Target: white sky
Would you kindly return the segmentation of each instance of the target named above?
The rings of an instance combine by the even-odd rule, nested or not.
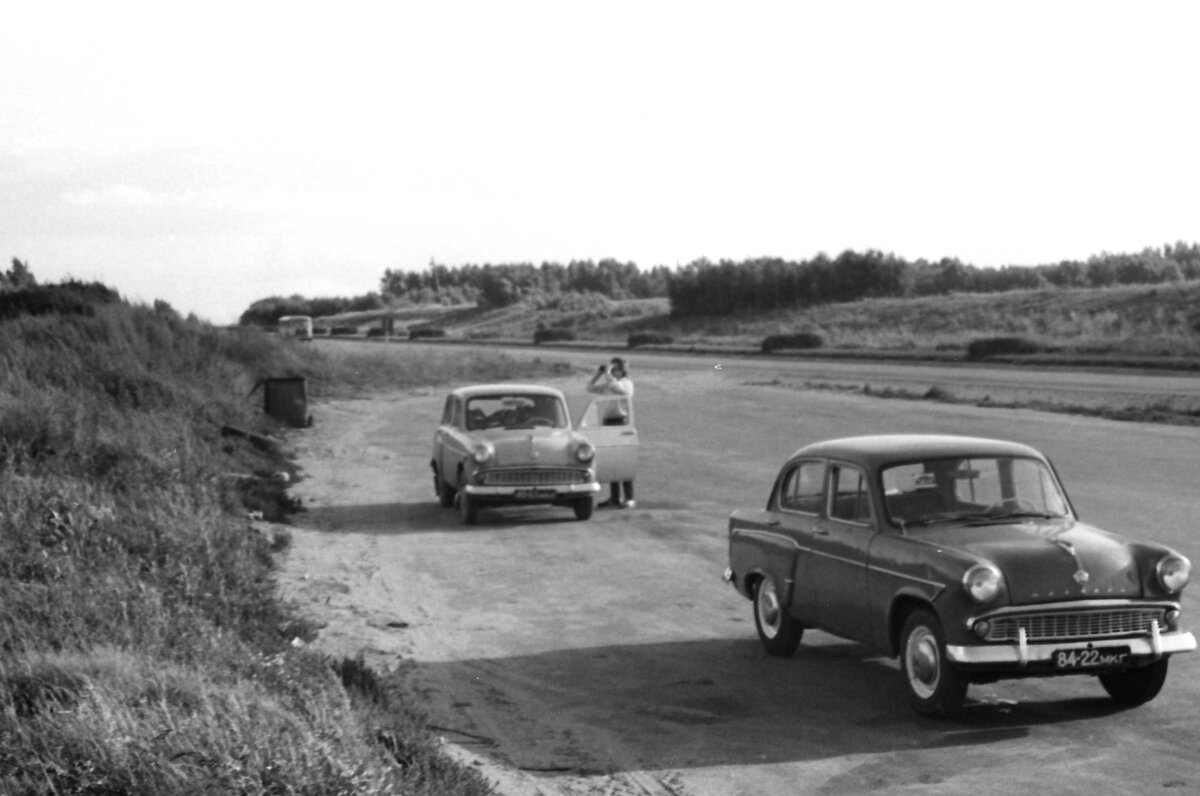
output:
[[[1199,4],[1192,2],[700,2],[519,2],[257,3],[6,3],[0,59],[0,269],[18,256],[43,283],[70,277],[102,281],[136,302],[160,299],[215,323],[233,322],[255,300],[273,295],[352,296],[376,290],[385,269],[422,270],[433,260],[449,265],[616,258],[642,267],[769,255],[795,259],[873,248],[911,259],[953,256],[975,265],[1032,265],[1200,239]]]

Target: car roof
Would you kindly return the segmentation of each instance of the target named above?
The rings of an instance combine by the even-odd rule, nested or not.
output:
[[[790,459],[813,457],[842,459],[873,467],[900,461],[913,461],[930,458],[944,458],[978,456],[1020,456],[1044,458],[1040,452],[1030,446],[1015,442],[979,437],[933,434],[894,434],[857,436],[828,440],[810,444],[799,448]]]
[[[452,395],[462,398],[470,398],[482,395],[505,394],[528,394],[553,396],[563,398],[563,393],[557,389],[540,385],[513,383],[500,383],[496,384],[478,384],[461,387],[452,391]]]

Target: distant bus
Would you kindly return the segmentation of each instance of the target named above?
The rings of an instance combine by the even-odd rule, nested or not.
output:
[[[279,318],[278,324],[279,334],[286,336],[295,337],[303,341],[311,341],[313,337],[313,322],[311,316],[283,316]]]

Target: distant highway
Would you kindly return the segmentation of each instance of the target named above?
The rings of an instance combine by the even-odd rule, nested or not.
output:
[[[781,357],[663,353],[621,348],[597,349],[488,345],[487,351],[502,351],[517,359],[562,359],[585,369],[618,354],[630,360],[635,381],[639,369],[696,371],[719,369],[737,374],[747,380],[771,380],[806,381],[882,389],[889,387],[920,395],[935,385],[956,394],[991,394],[999,401],[1015,393],[1046,393],[1078,397],[1081,403],[1107,397],[1112,404],[1143,403],[1147,396],[1200,403],[1200,373],[1121,369],[1030,367],[968,363],[931,363],[927,362],[830,360]],[[347,344],[342,341],[317,340],[318,345],[340,348]],[[394,343],[399,348],[429,343]]]

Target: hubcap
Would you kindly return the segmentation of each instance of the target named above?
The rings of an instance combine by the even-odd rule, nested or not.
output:
[[[757,605],[761,628],[765,636],[772,639],[777,635],[781,621],[781,610],[778,596],[773,580],[765,579],[759,587]]]
[[[940,658],[936,637],[926,628],[920,627],[911,634],[906,645],[906,666],[909,682],[914,692],[922,698],[927,698],[936,691],[940,675]]]

